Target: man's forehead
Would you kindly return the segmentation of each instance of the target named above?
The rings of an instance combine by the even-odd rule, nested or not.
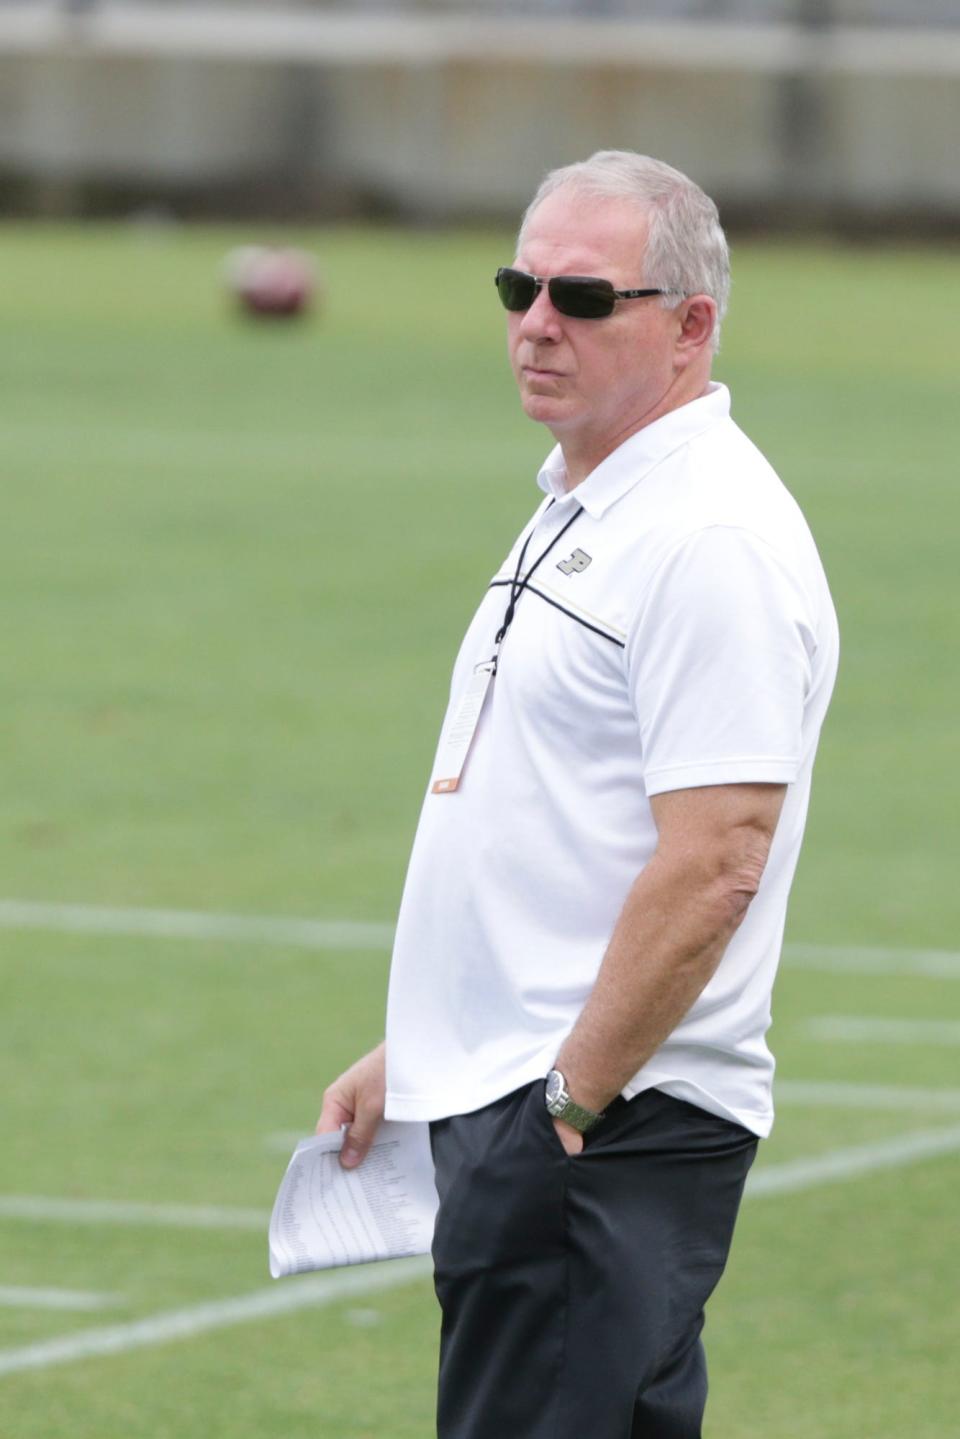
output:
[[[647,215],[641,205],[627,197],[597,197],[566,187],[548,196],[533,212],[525,226],[517,257],[519,262],[545,273],[573,272],[582,269],[595,273],[599,267],[625,267],[634,270],[642,255],[647,229]],[[554,267],[545,272],[544,265]]]

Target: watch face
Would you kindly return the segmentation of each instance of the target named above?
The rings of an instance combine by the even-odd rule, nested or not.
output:
[[[551,1070],[546,1079],[545,1100],[548,1108],[558,1104],[564,1089],[564,1080],[559,1071]]]

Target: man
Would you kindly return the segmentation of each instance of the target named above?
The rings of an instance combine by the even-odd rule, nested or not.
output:
[[[723,1270],[746,1173],[771,1120],[772,1059],[764,1040],[789,891],[804,825],[814,752],[836,671],[837,622],[807,524],[770,467],[729,417],[729,393],[709,377],[729,284],[726,245],[713,202],[683,174],[645,156],[607,151],[547,177],[523,219],[515,261],[497,274],[513,369],[526,415],[548,427],[557,443],[538,476],[547,497],[492,582],[465,639],[405,885],[391,975],[386,1041],[328,1089],[318,1129],[348,1124],[343,1163],[360,1163],[381,1116],[430,1122],[440,1201],[433,1252],[442,1324],[438,1434],[445,1439],[696,1439],[707,1391],[700,1335],[704,1304]]]

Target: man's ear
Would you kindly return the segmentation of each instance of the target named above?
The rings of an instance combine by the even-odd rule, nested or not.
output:
[[[677,308],[679,330],[676,345],[676,360],[680,368],[685,368],[710,345],[717,321],[717,305],[713,298],[704,294],[698,294],[685,299]]]

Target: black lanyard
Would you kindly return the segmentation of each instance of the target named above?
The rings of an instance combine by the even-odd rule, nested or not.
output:
[[[514,575],[510,583],[510,596],[501,625],[495,637],[495,649],[491,660],[492,672],[496,673],[502,643],[512,624],[519,598],[535,571],[583,511],[579,505],[575,511],[521,578],[521,571],[529,546],[537,527],[535,523],[521,549]],[[545,513],[553,506],[556,500],[552,497]]]

